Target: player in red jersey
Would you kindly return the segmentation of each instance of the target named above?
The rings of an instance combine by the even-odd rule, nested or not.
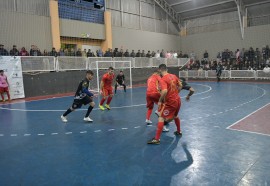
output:
[[[147,86],[146,99],[147,103],[146,107],[148,108],[146,115],[146,122],[147,124],[151,124],[152,122],[150,119],[150,117],[152,113],[153,107],[154,109],[154,104],[157,104],[159,100],[161,93],[160,95],[160,90],[159,83],[161,79],[160,74],[158,70],[155,70],[153,74],[148,78],[147,82]]]
[[[165,64],[161,64],[159,67],[162,77],[160,83],[161,81],[161,95],[158,103],[160,115],[158,121],[156,135],[152,140],[148,141],[148,144],[160,144],[160,135],[161,135],[164,124],[165,123],[163,122],[168,123],[174,119],[177,129],[178,130],[174,132],[175,135],[180,136],[182,135],[180,127],[180,120],[178,116],[179,111],[181,106],[181,99],[179,95],[180,89],[181,91],[182,86],[181,82],[178,77],[174,75],[167,72],[167,67]]]
[[[104,106],[103,105],[107,98],[107,101],[105,105],[105,107],[109,110],[111,109],[110,106],[109,106],[113,96],[113,89],[112,85],[114,77],[114,71],[113,67],[109,67],[107,73],[103,75],[100,85],[101,94],[103,97],[100,102],[99,106],[101,110],[105,110]]]

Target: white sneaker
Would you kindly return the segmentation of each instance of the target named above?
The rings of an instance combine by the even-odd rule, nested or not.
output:
[[[169,132],[169,129],[165,126],[164,126],[162,131],[165,132]]]
[[[148,124],[152,124],[152,121],[147,119],[146,120],[145,122]]]
[[[64,123],[68,122],[67,118],[65,116],[61,115],[61,118],[62,122],[66,122]]]
[[[155,113],[159,118],[160,114],[158,111],[158,110],[156,110]]]
[[[93,120],[89,117],[84,117],[84,119],[82,120],[89,122],[93,122]]]

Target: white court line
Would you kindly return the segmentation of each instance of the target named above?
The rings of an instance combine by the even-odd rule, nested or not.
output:
[[[229,128],[229,130],[232,130],[242,132],[256,134],[260,135],[269,136],[270,138],[270,134],[265,134],[257,132],[248,131],[244,130],[234,129]]]
[[[93,132],[97,132],[95,133],[100,132],[101,132],[101,130],[96,130]]]
[[[82,131],[79,133],[83,133],[81,134],[86,133],[87,133],[87,131]]]
[[[135,126],[137,127],[133,127],[136,128],[140,128],[140,126]]]
[[[20,109],[16,109],[10,108],[0,107],[0,110],[7,110],[14,111],[31,112],[64,112],[67,110],[34,110]],[[116,107],[110,107],[113,109],[117,109],[126,108],[137,107],[144,106],[147,104],[139,104],[135,105],[132,105]],[[192,96],[197,95],[198,95],[206,93],[212,90],[212,87],[208,86],[209,85],[197,84],[198,85],[208,87],[209,89],[205,91],[198,93],[196,93]],[[88,109],[78,109],[78,111],[85,111]],[[45,99],[43,100],[55,99],[57,98],[47,98],[49,99]],[[99,108],[94,108],[96,109],[92,109],[95,110],[99,110]],[[67,96],[65,97],[69,97],[71,96]],[[38,101],[40,100],[36,100],[34,101]],[[182,97],[180,98],[185,98],[183,97]]]
[[[3,137],[4,135],[5,134],[0,134],[0,137]]]
[[[229,128],[233,126],[234,125],[235,125],[248,117],[260,110],[269,105],[270,103],[267,104],[261,107],[253,112],[249,114],[243,118],[237,121],[231,125],[226,128],[226,129],[235,130],[237,129],[233,129]]]
[[[64,134],[68,134],[66,135],[71,134],[72,134],[72,132],[67,132]]]
[[[32,134],[24,134],[24,136],[30,136]]]
[[[116,129],[108,129],[108,131],[114,131]]]
[[[51,133],[51,135],[57,135],[59,133]]]
[[[211,97],[212,96],[207,96],[209,97],[200,98],[203,100]]]
[[[46,134],[36,134],[39,136],[44,136]]]

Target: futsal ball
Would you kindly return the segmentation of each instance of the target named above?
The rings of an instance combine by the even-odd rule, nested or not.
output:
[[[264,68],[263,71],[265,73],[270,73],[270,68],[268,67],[269,68]]]

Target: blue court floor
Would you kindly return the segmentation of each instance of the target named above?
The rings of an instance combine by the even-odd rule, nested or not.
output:
[[[86,124],[83,119],[87,107],[70,114],[67,125],[61,122],[60,115],[72,104],[72,97],[66,97],[4,105],[0,105],[0,185],[5,186],[12,185],[58,185],[80,185],[151,186],[209,185],[213,186],[234,185],[266,186],[270,185],[270,135],[263,135],[256,133],[243,132],[225,129],[229,126],[264,106],[270,102],[270,84],[238,83],[222,82],[218,84],[214,82],[194,82],[189,84],[196,90],[196,94],[191,97],[191,102],[186,102],[183,97],[180,115],[183,138],[177,138],[173,134],[176,128],[174,124],[170,124],[170,132],[161,134],[161,145],[147,145],[147,141],[155,136],[157,117],[153,114],[151,118],[153,122],[153,126],[145,126],[145,87],[130,89],[125,93],[118,91],[111,104],[112,111],[102,111],[95,109],[90,116],[95,122]],[[180,96],[184,97],[188,92],[182,91]],[[96,105],[98,105],[99,98],[95,98]]]

